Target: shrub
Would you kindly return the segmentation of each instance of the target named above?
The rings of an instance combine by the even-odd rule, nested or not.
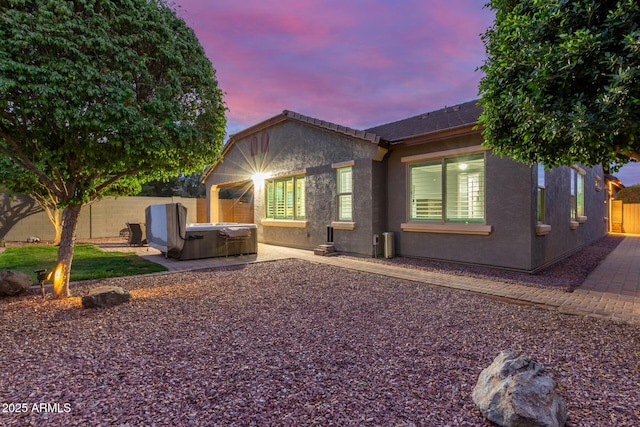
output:
[[[624,202],[622,203],[640,203],[640,183],[632,186],[627,187],[621,190],[617,194],[616,199]]]

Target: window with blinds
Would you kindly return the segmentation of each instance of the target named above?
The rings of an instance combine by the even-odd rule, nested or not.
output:
[[[295,219],[305,219],[305,177],[295,177]]]
[[[441,160],[433,163],[411,166],[410,181],[411,195],[410,218],[413,220],[442,220],[442,165]]]
[[[299,176],[297,177],[289,177],[267,181],[265,184],[265,217],[271,219],[288,219],[293,220],[304,219],[305,213],[305,176]]]
[[[478,155],[450,158],[422,164],[410,165],[409,173],[410,191],[410,198],[409,215],[411,220],[434,220],[448,222],[484,222],[485,203],[484,154]]]
[[[352,167],[337,168],[337,175],[338,183],[337,187],[338,207],[338,221],[353,221],[352,193],[353,189],[352,171]]]

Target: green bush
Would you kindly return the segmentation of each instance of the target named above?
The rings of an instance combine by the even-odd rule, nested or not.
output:
[[[635,184],[637,185],[630,186],[623,189],[617,193],[616,199],[624,202],[622,203],[640,203],[640,184]]]

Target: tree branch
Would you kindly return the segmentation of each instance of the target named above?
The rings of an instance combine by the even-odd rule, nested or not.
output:
[[[53,181],[32,162],[22,151],[18,143],[8,134],[2,129],[0,129],[0,136],[16,151],[12,152],[0,144],[0,152],[4,154],[21,167],[35,174],[43,185],[54,193],[57,197],[62,198],[63,194]]]

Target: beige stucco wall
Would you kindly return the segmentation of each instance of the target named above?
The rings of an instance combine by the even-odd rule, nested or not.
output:
[[[77,229],[77,239],[83,239],[109,237],[118,237],[121,229],[126,228],[126,222],[145,223],[145,208],[151,204],[170,203],[180,203],[187,207],[187,223],[206,222],[206,199],[199,199],[175,197],[170,198],[156,197],[121,197],[117,198],[109,197],[84,207],[81,212]],[[23,241],[32,236],[36,236],[45,241],[54,239],[54,229],[46,214],[29,197],[22,195],[11,197],[5,193],[0,193],[0,237],[8,241]]]

